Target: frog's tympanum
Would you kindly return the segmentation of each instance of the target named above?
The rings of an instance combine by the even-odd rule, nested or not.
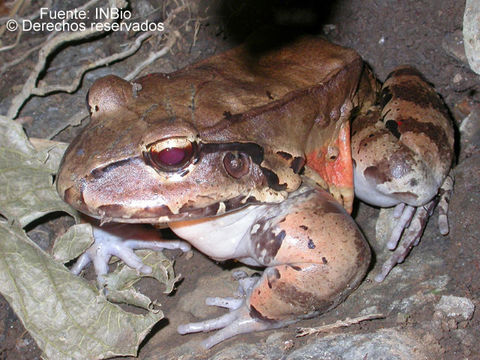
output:
[[[393,71],[381,87],[356,52],[329,43],[320,39],[305,38],[255,58],[245,47],[239,47],[170,74],[151,74],[130,82],[114,76],[103,77],[93,84],[87,97],[92,120],[67,149],[58,176],[57,191],[71,206],[103,222],[144,223],[168,226],[180,237],[215,260],[236,259],[248,265],[266,268],[261,276],[248,277],[244,274],[236,274],[243,291],[242,298],[208,299],[209,304],[229,308],[228,314],[215,319],[182,325],[178,330],[181,334],[221,329],[203,343],[207,348],[237,334],[280,327],[328,311],[345,299],[359,284],[365,275],[370,262],[369,246],[349,214],[355,192],[360,199],[380,207],[397,206],[395,213],[399,223],[388,246],[393,249],[405,228],[410,224],[396,254],[387,262],[377,279],[382,280],[396,263],[401,261],[418,240],[435,205],[440,201],[440,230],[447,233],[446,205],[452,182],[448,175],[452,163],[454,135],[448,113],[439,97],[414,68],[403,67]],[[101,276],[107,271],[106,262],[113,253],[141,272],[151,271],[132,253],[135,248],[190,248],[184,241],[135,241],[123,230],[110,232],[102,226],[96,230],[97,243],[79,259],[75,273],[92,260]]]

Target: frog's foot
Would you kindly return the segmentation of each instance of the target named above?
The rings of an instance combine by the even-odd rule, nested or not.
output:
[[[448,219],[447,215],[448,211],[448,205],[453,189],[453,177],[448,175],[439,190],[438,196],[423,206],[417,207],[412,206],[402,203],[397,205],[394,210],[394,217],[398,221],[393,229],[389,240],[387,244],[388,249],[395,251],[383,265],[380,273],[374,278],[378,282],[382,282],[396,264],[403,262],[406,257],[414,246],[417,246],[419,242],[429,218],[432,215],[438,203],[439,213],[438,224],[439,230],[442,235],[447,235],[449,231]]]
[[[244,300],[233,298],[207,298],[205,304],[229,308],[230,312],[222,316],[212,319],[204,321],[185,324],[178,327],[178,332],[183,335],[184,334],[199,332],[207,332],[219,329],[214,335],[212,335],[202,342],[203,346],[208,349],[225,340],[240,334],[259,331],[281,327],[285,325],[283,322],[269,322],[253,318]]]
[[[215,334],[209,337],[201,343],[207,349],[208,349],[221,342],[232,337],[240,334],[265,330],[284,326],[287,324],[281,321],[263,320],[251,315],[251,311],[246,303],[246,299],[251,293],[253,288],[259,280],[257,276],[248,277],[242,272],[237,272],[233,275],[239,282],[239,288],[237,297],[219,298],[221,297],[212,297],[206,298],[206,304],[212,306],[216,306],[229,309],[229,313],[213,319],[181,325],[177,329],[180,334],[184,334],[200,332],[208,332],[214,330],[218,330]]]
[[[141,225],[119,224],[110,224],[102,227],[98,227],[94,226],[93,231],[95,240],[94,244],[81,255],[71,269],[71,273],[78,274],[91,262],[93,263],[99,284],[103,284],[103,275],[107,274],[109,269],[108,264],[112,256],[116,256],[123,261],[129,266],[144,274],[149,274],[153,271],[149,266],[145,265],[142,261],[134,252],[134,250],[141,249],[148,249],[156,251],[160,251],[164,249],[180,249],[184,252],[190,250],[190,245],[183,241],[177,241],[173,240],[165,241],[158,240],[158,232],[152,228],[147,228]]]
[[[375,276],[375,281],[382,282],[395,265],[403,262],[406,257],[414,246],[418,245],[422,234],[429,218],[432,214],[438,201],[438,197],[423,206],[416,208],[412,206],[398,206],[395,209],[396,216],[401,211],[397,225],[392,232],[392,236],[386,246],[391,250],[395,250],[393,253],[382,266],[380,273]],[[399,239],[405,227],[407,227],[404,232],[401,242]]]
[[[419,221],[413,222],[413,219],[421,220],[418,218],[421,217],[426,216],[426,221],[428,219],[438,202],[439,213],[438,224],[439,230],[442,235],[447,235],[449,231],[448,218],[448,206],[452,191],[453,191],[453,179],[449,174],[446,178],[439,190],[437,198],[424,205],[424,208],[430,208],[433,203],[433,207],[430,212],[420,211],[415,207],[401,203],[396,206],[394,210],[394,218],[398,220],[392,232],[389,240],[387,246],[390,250],[394,250],[396,248],[405,229],[408,228],[410,233],[416,236],[415,247],[418,243],[424,227],[418,227]],[[423,219],[419,222],[423,223]]]

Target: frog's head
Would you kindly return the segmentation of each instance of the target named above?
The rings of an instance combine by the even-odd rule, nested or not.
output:
[[[200,138],[199,123],[171,113],[161,100],[151,100],[156,94],[149,86],[148,80],[135,85],[112,75],[96,81],[89,92],[88,103],[91,113],[91,121],[66,150],[57,178],[57,190],[63,199],[78,210],[103,221],[162,223],[178,220],[193,219],[221,214],[255,202],[277,202],[286,198],[285,186],[279,186],[277,174],[261,165],[264,160],[264,148],[255,142],[226,139],[221,136],[215,141]]]

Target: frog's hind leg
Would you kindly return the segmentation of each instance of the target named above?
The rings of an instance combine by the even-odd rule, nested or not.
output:
[[[453,185],[453,181],[449,174],[453,159],[453,128],[447,110],[439,97],[418,71],[409,67],[403,67],[392,72],[383,86],[377,103],[359,115],[352,123],[352,156],[354,160],[354,178],[356,195],[365,202],[382,207],[397,206],[394,215],[396,223],[387,246],[392,250],[397,247],[396,251],[383,267],[376,280],[382,281],[396,263],[402,262],[412,247],[417,244],[429,217],[440,201],[439,229],[442,234],[448,233],[448,223],[446,215],[448,210],[448,201]],[[396,246],[403,233],[402,245]]]
[[[266,216],[256,221],[248,232],[251,236],[248,241],[250,245],[251,258],[267,267],[261,276],[253,277],[237,277],[241,285],[240,298],[207,298],[207,304],[223,307],[229,309],[228,313],[215,319],[182,325],[177,330],[183,334],[202,331],[219,330],[204,342],[204,346],[208,348],[222,341],[238,334],[282,327],[302,319],[314,316],[327,311],[340,303],[356,288],[365,275],[370,261],[370,252],[369,247],[355,223],[342,207],[331,195],[322,190],[309,189],[305,192],[295,193],[282,203],[267,205],[272,211]]]

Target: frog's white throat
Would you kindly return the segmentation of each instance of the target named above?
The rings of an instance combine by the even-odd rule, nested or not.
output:
[[[250,255],[249,249],[251,230],[257,220],[263,217],[268,210],[268,206],[264,205],[251,205],[220,216],[210,217],[194,220],[173,222],[168,224],[172,231],[180,237],[189,242],[200,251],[212,258],[219,261],[236,258],[250,265],[258,265],[258,263],[253,263],[247,259]]]

